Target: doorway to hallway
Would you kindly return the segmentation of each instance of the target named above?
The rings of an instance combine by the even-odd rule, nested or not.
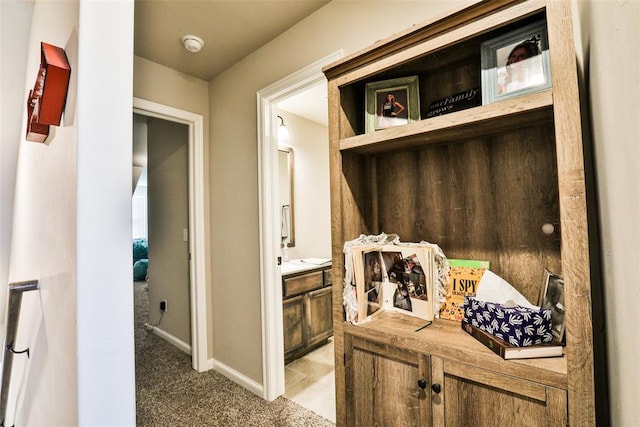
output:
[[[169,332],[163,337],[191,355],[193,369],[201,372],[210,369],[207,351],[206,292],[205,261],[204,190],[203,122],[202,116],[134,97],[134,114],[144,117],[154,125],[151,134],[179,133],[184,132],[186,139],[186,145],[174,143],[155,153],[153,162],[159,164],[164,173],[160,174],[157,185],[161,195],[159,199],[150,192],[149,210],[153,212],[155,200],[164,200],[157,208],[164,211],[158,219],[160,226],[166,217],[181,216],[181,222],[173,225],[167,233],[160,232],[160,243],[153,241],[153,217],[150,218],[150,247],[160,244],[161,247],[182,246],[185,262],[182,274],[188,277],[175,297],[178,304],[174,307],[169,297],[172,291],[152,297],[150,301],[152,311],[160,312],[160,301],[166,300],[165,314],[176,312],[173,321],[165,323],[174,333]],[[185,177],[177,180],[171,177],[171,164],[176,162],[186,163]],[[149,277],[153,280],[155,270],[152,257],[149,264]],[[172,203],[173,197],[178,197],[180,192],[186,203]],[[162,251],[157,254],[159,260],[166,259],[168,255]],[[180,214],[175,212],[177,205],[186,206]],[[154,332],[162,336],[164,329],[154,327]],[[148,180],[156,180],[148,174]],[[151,257],[156,249],[151,248]],[[180,339],[186,335],[187,339]]]

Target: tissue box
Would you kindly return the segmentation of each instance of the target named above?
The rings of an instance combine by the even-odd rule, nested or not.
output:
[[[466,322],[507,342],[512,346],[523,347],[550,342],[553,340],[550,310],[542,309],[532,309],[520,306],[512,307],[507,307],[501,304],[494,303],[478,300],[472,297],[465,297],[464,308],[464,317]]]

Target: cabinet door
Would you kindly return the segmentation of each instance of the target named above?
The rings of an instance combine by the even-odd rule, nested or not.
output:
[[[298,296],[285,300],[283,303],[283,318],[284,340],[284,346],[285,360],[294,351],[303,346],[305,342],[304,319],[304,296]]]
[[[520,427],[535,426],[567,426],[567,406],[566,391],[518,378],[505,375],[464,364],[432,357],[433,383],[440,385],[440,393],[431,391],[434,426],[464,426],[485,427],[516,425]]]
[[[398,349],[390,345],[379,344],[345,334],[346,413],[347,415],[346,426],[431,426],[430,401],[424,387],[430,383],[429,372],[429,356]]]
[[[308,293],[307,313],[308,333],[308,345],[310,346],[330,337],[333,333],[332,304],[332,287],[329,287],[314,291]]]

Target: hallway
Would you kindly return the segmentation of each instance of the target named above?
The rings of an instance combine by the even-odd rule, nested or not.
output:
[[[167,425],[218,426],[310,426],[329,427],[335,424],[281,396],[272,402],[268,402],[241,387],[213,370],[203,373],[199,373],[191,368],[191,361],[189,356],[154,334],[146,330],[143,325],[148,319],[147,282],[134,282],[135,303],[136,381],[136,413],[138,426]]]

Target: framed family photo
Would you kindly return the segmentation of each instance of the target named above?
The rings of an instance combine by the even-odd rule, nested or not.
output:
[[[539,21],[487,41],[481,44],[482,64],[482,91],[483,105],[510,98],[544,90],[551,87],[551,78],[547,31],[543,21]]]
[[[421,120],[420,119],[418,80],[417,76],[406,77],[369,83],[366,86],[366,97],[365,132],[370,132],[395,126],[399,126]]]

